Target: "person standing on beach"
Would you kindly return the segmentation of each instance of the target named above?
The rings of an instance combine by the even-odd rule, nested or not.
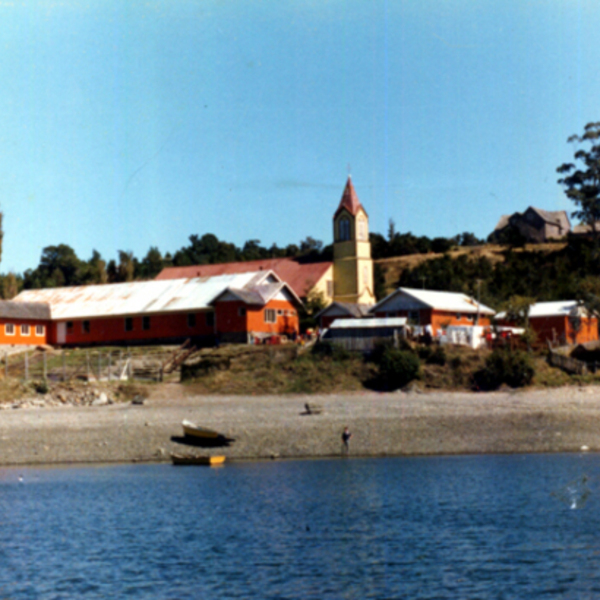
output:
[[[344,455],[348,455],[349,451],[349,440],[352,436],[352,433],[350,432],[348,427],[346,426],[343,431],[342,436],[341,435],[343,445],[342,448],[342,454]]]

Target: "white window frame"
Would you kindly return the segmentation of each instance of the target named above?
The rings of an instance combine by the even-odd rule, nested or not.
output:
[[[21,324],[20,327],[20,335],[23,337],[27,337],[31,335],[31,332],[29,324]]]
[[[266,323],[270,323],[274,324],[277,323],[277,317],[276,310],[274,309],[265,308],[264,311],[264,322]]]
[[[39,324],[35,326],[35,336],[39,337],[43,337],[45,334],[45,326]]]
[[[14,336],[15,334],[15,328],[14,324],[10,323],[7,323],[4,325],[5,335],[10,336]]]

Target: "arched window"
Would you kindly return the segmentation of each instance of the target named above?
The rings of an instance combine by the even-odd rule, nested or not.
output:
[[[342,217],[339,221],[338,225],[339,231],[339,241],[345,241],[350,240],[350,220],[346,217]]]

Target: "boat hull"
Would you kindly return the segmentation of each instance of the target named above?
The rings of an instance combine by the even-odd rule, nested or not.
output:
[[[197,456],[191,455],[171,454],[171,458],[173,465],[182,466],[216,466],[221,465],[225,462],[226,458],[225,456]]]

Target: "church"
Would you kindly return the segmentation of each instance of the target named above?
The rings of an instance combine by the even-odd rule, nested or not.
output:
[[[293,289],[296,294],[304,300],[314,293],[320,294],[328,305],[334,302],[369,307],[375,304],[373,273],[368,216],[357,195],[351,177],[348,177],[340,202],[333,216],[333,236],[334,262],[305,263],[300,260],[291,258],[281,258],[229,263],[166,268],[155,278],[160,280],[221,275],[263,270],[272,270]]]

